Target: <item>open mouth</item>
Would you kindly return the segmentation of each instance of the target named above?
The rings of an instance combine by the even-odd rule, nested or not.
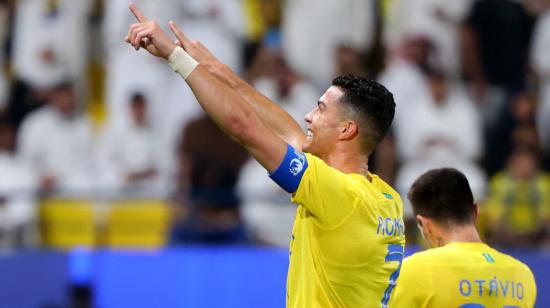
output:
[[[313,132],[309,129],[307,129],[306,136],[309,140],[310,139],[313,137]]]

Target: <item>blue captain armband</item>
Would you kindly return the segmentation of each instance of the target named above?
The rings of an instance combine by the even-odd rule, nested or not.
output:
[[[286,154],[283,160],[278,168],[274,172],[270,174],[270,178],[274,181],[281,187],[285,190],[290,193],[294,193],[297,189],[304,173],[308,167],[308,163],[305,154],[297,152],[291,145],[288,145]]]

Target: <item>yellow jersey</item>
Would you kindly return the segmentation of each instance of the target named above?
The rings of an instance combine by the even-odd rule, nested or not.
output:
[[[329,166],[322,160],[310,154],[306,154],[308,166],[291,201],[298,204],[290,246],[290,262],[287,283],[287,307],[385,307],[392,293],[402,260],[405,241],[403,216],[403,206],[399,195],[387,184],[375,175],[370,175],[371,181],[359,174],[346,174]]]
[[[542,172],[529,181],[524,181],[514,180],[507,172],[499,172],[491,179],[490,186],[490,195],[484,206],[488,215],[490,224],[498,224],[505,225],[516,233],[522,234],[526,234],[538,232],[550,218],[550,175]]]
[[[534,278],[532,273],[526,265],[510,256],[499,252],[483,243],[451,243],[442,247],[431,249],[417,253],[405,259],[402,266],[395,293],[390,302],[390,307],[417,307],[488,308],[501,308],[534,307],[536,295],[536,287]]]

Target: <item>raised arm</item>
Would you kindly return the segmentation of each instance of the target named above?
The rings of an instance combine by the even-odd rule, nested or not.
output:
[[[170,28],[177,38],[177,43],[187,52],[211,73],[232,89],[244,100],[251,105],[263,123],[282,139],[286,142],[290,144],[296,149],[301,150],[306,137],[302,128],[286,111],[277,104],[273,102],[251,86],[227,66],[222,63],[212,55],[208,49],[199,42],[189,40],[173,21],[169,23]]]
[[[192,90],[202,107],[224,132],[241,144],[270,172],[274,172],[281,163],[287,152],[287,144],[270,129],[263,124],[260,118],[251,105],[242,98],[232,89],[199,64],[191,70],[185,80]],[[130,8],[140,23],[131,25],[126,41],[137,49],[144,48],[152,54],[156,56],[168,59],[175,49],[179,48],[154,21],[150,21],[132,4]]]

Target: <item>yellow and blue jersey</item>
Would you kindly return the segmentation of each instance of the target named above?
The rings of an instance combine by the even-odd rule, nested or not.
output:
[[[499,172],[491,179],[490,186],[490,192],[488,200],[484,204],[489,220],[489,224],[501,225],[505,225],[516,233],[523,234],[535,233],[539,231],[550,218],[550,175],[543,173],[538,174],[530,180],[526,181],[515,180],[506,172]]]
[[[287,307],[385,307],[390,299],[399,273],[405,243],[402,202],[398,194],[387,184],[375,175],[370,174],[370,180],[359,174],[346,174],[328,165],[320,159],[310,154],[305,154],[307,165],[291,201],[298,204],[290,248],[290,262],[287,283]],[[299,169],[303,166],[298,162]]]
[[[532,273],[526,265],[510,256],[499,252],[483,243],[451,243],[439,248],[429,249],[404,259],[395,292],[390,302],[390,307],[411,307],[422,308],[427,307],[478,308],[505,308],[534,307],[536,295],[536,284]]]

